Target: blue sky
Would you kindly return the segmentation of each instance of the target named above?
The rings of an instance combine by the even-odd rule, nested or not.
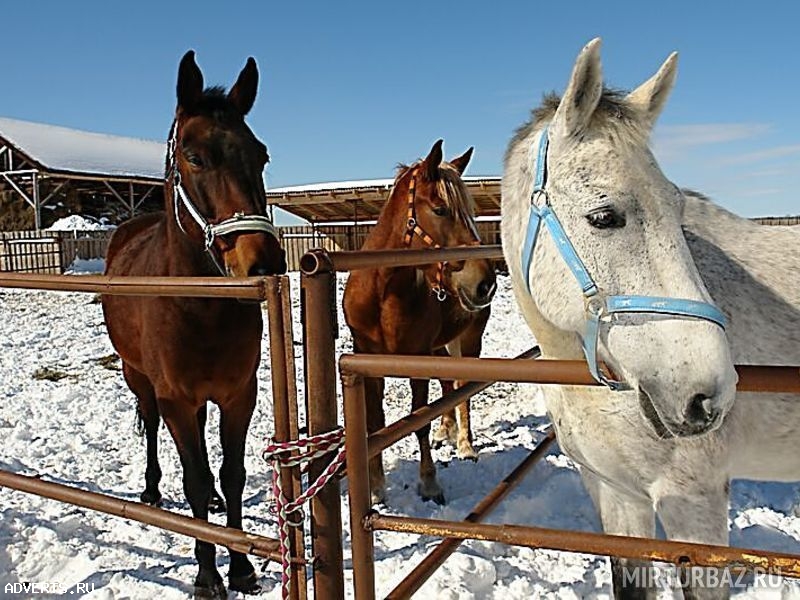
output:
[[[266,177],[268,187],[307,183],[392,176],[394,165],[423,156],[438,137],[444,138],[446,154],[453,157],[472,145],[477,148],[468,175],[499,175],[507,140],[547,90],[563,91],[579,48],[596,35],[603,38],[602,55],[606,82],[630,90],[652,75],[672,50],[680,52],[678,80],[654,134],[654,149],[667,176],[680,185],[696,188],[731,210],[746,216],[800,214],[800,124],[797,31],[800,2],[765,2],[758,5],[727,2],[559,2],[446,1],[417,3],[351,2],[88,2],[41,2],[36,17],[23,2],[4,7],[3,93],[0,99],[0,116],[152,139],[165,139],[174,109],[177,65],[184,52],[193,47],[208,84],[230,85],[250,54],[257,59],[261,75],[259,95],[248,122],[268,145],[272,158]]]

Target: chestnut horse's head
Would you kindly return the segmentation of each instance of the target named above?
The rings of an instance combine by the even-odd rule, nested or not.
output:
[[[223,274],[239,277],[278,274],[286,271],[285,253],[280,247],[277,232],[266,213],[265,191],[262,174],[269,157],[266,146],[258,140],[244,119],[255,101],[259,74],[255,61],[251,56],[228,93],[217,87],[203,89],[203,76],[195,61],[193,51],[188,51],[180,62],[177,86],[177,108],[168,146],[167,167],[167,211],[173,213],[175,225],[190,239],[206,249],[212,260]]]
[[[475,222],[473,201],[461,177],[471,158],[473,149],[469,148],[464,154],[448,162],[443,160],[442,141],[438,139],[425,159],[403,169],[398,176],[394,192],[406,193],[406,227],[404,243],[408,247],[448,247],[477,245],[481,243]],[[464,261],[437,263],[426,268],[424,272],[432,288],[442,300],[448,294],[458,299],[463,308],[471,312],[479,311],[489,305],[496,289],[495,272],[491,261],[482,259]]]

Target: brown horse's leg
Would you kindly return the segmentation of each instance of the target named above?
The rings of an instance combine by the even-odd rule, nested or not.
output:
[[[457,456],[461,459],[478,460],[478,455],[473,446],[473,438],[471,429],[470,414],[471,400],[467,400],[457,407],[458,421],[457,448]],[[462,334],[459,338],[462,356],[469,357],[479,357],[482,349],[482,338],[490,313],[490,309],[486,307],[475,320]],[[457,381],[455,387],[462,387],[467,381]]]
[[[423,500],[432,500],[438,504],[444,504],[445,500],[443,492],[437,480],[435,466],[433,462],[429,437],[430,433],[430,424],[416,431],[420,449],[420,482],[418,490]],[[428,402],[429,380],[425,379],[411,379],[412,397],[412,411],[425,406]]]
[[[227,527],[242,529],[242,499],[246,476],[244,464],[245,443],[247,433],[256,402],[256,381],[254,377],[248,390],[243,396],[221,406],[220,432],[223,454],[223,461],[219,473],[222,490],[227,502]],[[258,593],[261,589],[253,566],[245,554],[231,551],[228,577],[230,590],[251,594]]]
[[[162,496],[159,490],[159,485],[162,475],[158,459],[157,447],[158,443],[158,430],[160,422],[160,417],[153,387],[150,381],[145,375],[123,362],[122,368],[124,377],[129,387],[138,399],[137,414],[144,427],[146,442],[147,464],[145,474],[145,489],[140,496],[140,500],[145,504],[157,505],[160,501]]]
[[[205,436],[205,432],[207,419],[207,404],[202,406],[198,412],[198,422],[199,430],[201,433],[201,440],[202,450],[207,462],[208,462],[208,455]],[[212,484],[212,492],[211,499],[209,503],[209,511],[214,514],[220,514],[226,511],[226,507],[225,502]]]
[[[365,397],[367,416],[367,427],[369,434],[385,427],[385,416],[383,403],[384,399],[384,378],[365,378]],[[383,468],[382,455],[380,454],[369,460],[369,475],[372,504],[377,504],[385,501],[385,476]]]
[[[433,432],[432,437],[433,445],[437,448],[447,443],[456,444],[457,438],[456,413],[455,410],[449,410],[441,416],[439,427]],[[439,379],[443,395],[451,392],[454,388],[453,381]],[[441,348],[432,353],[438,356],[451,356],[446,348]]]
[[[208,507],[213,485],[213,477],[202,448],[197,411],[187,403],[174,400],[158,398],[158,406],[162,416],[175,442],[180,458],[183,470],[183,488],[194,517],[204,520],[208,519]],[[195,598],[227,599],[227,591],[216,566],[216,553],[214,544],[197,540],[195,544],[195,554],[199,569],[195,582]]]

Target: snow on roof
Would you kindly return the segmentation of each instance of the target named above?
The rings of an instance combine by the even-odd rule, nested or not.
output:
[[[267,195],[275,195],[308,193],[337,191],[346,191],[357,190],[367,188],[382,188],[389,189],[394,183],[394,178],[388,178],[384,179],[375,179],[317,183],[273,188],[267,189]],[[462,179],[467,182],[500,182],[500,176],[466,176]]]
[[[154,179],[163,180],[165,154],[165,142],[161,142],[85,131],[58,126],[5,118],[0,118],[0,136],[18,150],[49,170],[74,173]]]

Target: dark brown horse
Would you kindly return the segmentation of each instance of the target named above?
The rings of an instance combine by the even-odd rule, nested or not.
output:
[[[490,304],[496,288],[493,264],[487,260],[470,260],[453,263],[437,263],[424,267],[409,267],[357,270],[350,275],[343,298],[345,318],[352,332],[355,352],[428,355],[447,353],[466,356],[478,356],[481,349],[482,335],[490,313]],[[425,159],[400,169],[391,193],[374,228],[363,246],[364,250],[480,245],[474,221],[472,201],[461,177],[471,157],[472,149],[448,163],[442,160],[442,143],[439,139]],[[429,440],[430,426],[417,431],[421,455],[419,492],[423,499],[444,503],[444,494],[437,480]],[[455,414],[445,415],[436,438],[457,443],[458,455],[463,458],[475,458],[469,423],[469,406],[466,402],[459,407],[459,428],[456,436]],[[383,378],[369,378],[366,383],[368,429],[372,432],[384,427]],[[383,500],[384,475],[381,456],[370,461],[370,482],[374,503]],[[429,380],[411,379],[412,411],[427,404]]]
[[[102,303],[109,336],[121,358],[125,380],[138,399],[138,411],[147,437],[147,464],[142,502],[157,503],[161,496],[158,488],[161,474],[157,458],[158,423],[163,418],[177,446],[183,470],[183,489],[195,517],[206,519],[215,491],[204,439],[207,401],[217,403],[221,414],[220,433],[223,452],[220,481],[227,504],[227,525],[241,529],[245,439],[256,401],[256,371],[259,364],[262,321],[260,306],[226,299],[103,296]],[[107,275],[170,276],[209,276],[225,274],[239,277],[283,273],[287,266],[274,228],[267,218],[262,174],[269,157],[266,148],[243,121],[257,97],[258,70],[251,57],[227,95],[221,88],[203,89],[203,77],[190,50],[180,62],[177,86],[177,109],[168,144],[165,189],[165,212],[138,217],[120,226],[111,239],[107,255]],[[194,550],[200,568],[195,583],[196,597],[227,598],[226,588],[216,567],[215,546],[198,540]],[[253,566],[244,554],[231,552],[229,583],[231,589],[250,593],[259,590]]]

